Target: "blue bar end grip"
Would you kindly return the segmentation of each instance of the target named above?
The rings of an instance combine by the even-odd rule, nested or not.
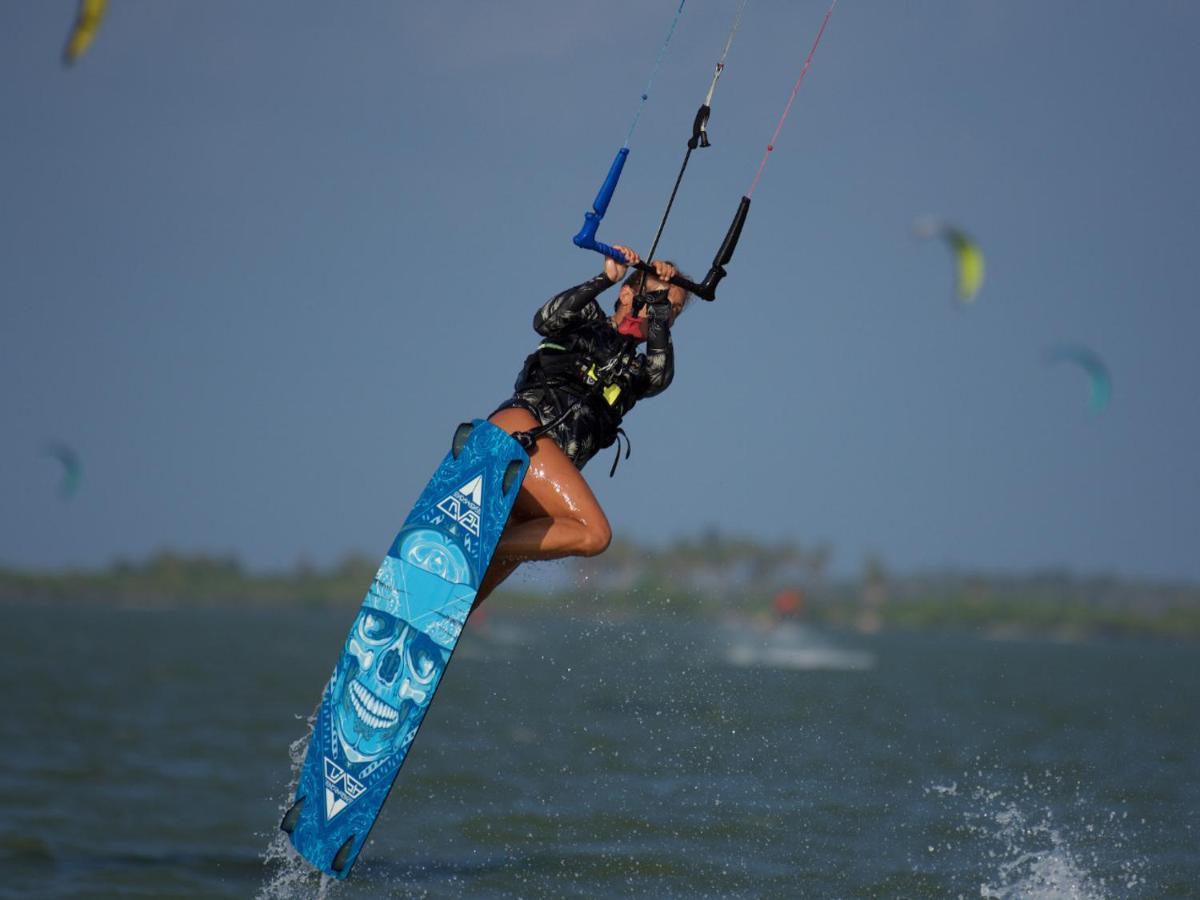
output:
[[[593,209],[585,214],[585,221],[579,232],[573,238],[573,243],[579,248],[594,250],[624,263],[624,257],[608,245],[596,240],[595,235],[614,193],[629,153],[629,147],[623,147],[618,150],[605,179],[593,203]]]

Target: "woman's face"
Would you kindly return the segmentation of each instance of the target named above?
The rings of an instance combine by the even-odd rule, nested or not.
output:
[[[665,289],[669,290],[667,296],[673,312],[671,324],[673,325],[683,308],[686,292],[680,287],[661,282],[652,276],[648,276],[645,280],[643,291],[648,294]],[[632,308],[636,293],[630,285],[623,285],[620,291],[615,319],[619,321],[632,313]]]

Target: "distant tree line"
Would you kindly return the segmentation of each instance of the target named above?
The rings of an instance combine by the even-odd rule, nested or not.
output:
[[[1069,637],[1102,633],[1138,633],[1200,638],[1200,585],[1156,583],[1049,570],[1021,574],[950,571],[895,575],[877,555],[864,560],[858,577],[829,577],[833,551],[826,543],[808,547],[787,541],[765,542],[710,530],[654,546],[619,539],[600,557],[565,562],[552,571],[551,590],[538,589],[537,574],[503,590],[491,604],[493,608],[620,612],[624,614],[659,615],[795,616],[814,622],[857,629],[955,627],[1016,633],[1051,633]],[[91,603],[146,607],[248,605],[271,606],[357,606],[365,594],[379,561],[357,554],[324,569],[302,561],[287,572],[250,573],[236,558],[159,552],[140,562],[118,561],[103,569],[40,572],[0,567],[0,602]],[[786,593],[789,600],[783,613],[777,600]]]

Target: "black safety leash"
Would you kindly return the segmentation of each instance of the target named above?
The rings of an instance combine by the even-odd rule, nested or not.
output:
[[[598,379],[596,384],[580,395],[553,419],[532,429],[512,433],[511,437],[515,439],[527,453],[532,453],[538,438],[547,434],[560,425],[591,396],[595,396],[603,391],[603,382]],[[617,448],[613,463],[610,469],[610,478],[614,476],[621,457],[621,438],[625,440],[625,452],[624,457],[627,461],[631,454],[631,441],[624,429],[618,426],[616,430],[616,440]],[[551,386],[539,364],[539,373],[544,391],[549,391]]]
[[[565,421],[567,417],[583,403],[587,395],[578,398],[552,421],[529,430],[511,433],[511,437],[517,441],[528,454],[532,452],[538,438],[546,434]],[[631,454],[631,441],[624,429],[619,426],[616,430],[616,441],[617,449],[610,471],[610,478],[614,476],[621,457],[621,439],[625,440],[625,450],[624,457],[627,461]]]
[[[597,231],[612,199],[629,152],[629,136],[617,154],[581,228],[572,240],[576,246],[601,253],[623,264],[627,264],[623,253],[597,239]],[[648,258],[652,259],[672,207],[692,150],[709,145],[707,130],[713,94],[742,15],[749,0],[740,0],[736,15],[705,99],[694,118],[691,138],[682,164]],[[710,270],[701,282],[694,282],[677,273],[669,282],[709,301],[714,300],[717,286],[726,273],[724,266],[730,261],[748,211],[749,199],[744,198]],[[644,261],[640,261],[632,266],[645,275],[658,276],[653,267]],[[643,105],[648,95],[649,84],[642,96]],[[665,41],[658,60],[666,46]],[[644,276],[640,283],[644,286]]]
[[[694,116],[691,136],[687,142],[685,154],[649,251],[645,256],[645,260],[653,260],[670,214],[693,150],[710,146],[707,130],[713,97],[717,83],[725,67],[725,62],[749,0],[741,0],[737,9],[721,55],[714,68],[714,74],[704,100]],[[723,269],[721,274],[710,282],[708,278],[698,286],[680,277],[671,281],[706,300],[715,300],[715,287],[724,273]],[[642,276],[638,289],[644,290],[646,276],[655,274],[652,268],[639,265]],[[728,255],[732,257],[732,247]],[[737,229],[740,235],[741,224]]]
[[[710,146],[707,131],[708,122],[711,114],[711,105],[717,82],[725,67],[725,62],[747,4],[750,0],[741,0],[720,58],[715,65],[713,77],[705,98],[695,115],[692,126],[692,133],[687,143],[687,148],[681,165],[646,259],[653,260],[683,177],[693,150]],[[646,274],[643,269],[642,286]]]
[[[628,460],[631,453],[631,442],[628,436],[622,428],[618,427],[616,432],[617,436],[616,441],[617,448],[612,465],[610,469],[610,478],[614,476],[619,462],[621,458],[621,439],[624,438],[625,444],[625,451],[624,458]]]
[[[749,189],[741,199],[730,227],[708,273],[699,285],[678,275],[671,279],[671,283],[681,286],[706,300],[714,300],[717,286],[727,273],[724,267],[731,260],[747,216],[753,194],[760,180],[766,165],[808,70],[838,1],[833,0],[826,12],[786,104],[769,141]],[[647,263],[639,262],[634,267],[648,274],[656,274]]]

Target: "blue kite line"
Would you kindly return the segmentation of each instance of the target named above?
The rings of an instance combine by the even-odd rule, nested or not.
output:
[[[681,0],[665,39],[660,47],[654,66],[641,96],[639,104],[622,148],[628,148],[630,141],[638,123],[643,109],[648,99],[653,82],[660,67],[669,43],[675,31],[686,0]]]
[[[578,248],[596,251],[623,263],[625,258],[611,246],[597,240],[596,233],[614,193],[629,152],[629,144],[649,95],[653,82],[678,23],[686,0],[680,0],[668,32],[661,46],[623,145],[618,151],[589,212],[585,213],[585,222],[572,241]]]

